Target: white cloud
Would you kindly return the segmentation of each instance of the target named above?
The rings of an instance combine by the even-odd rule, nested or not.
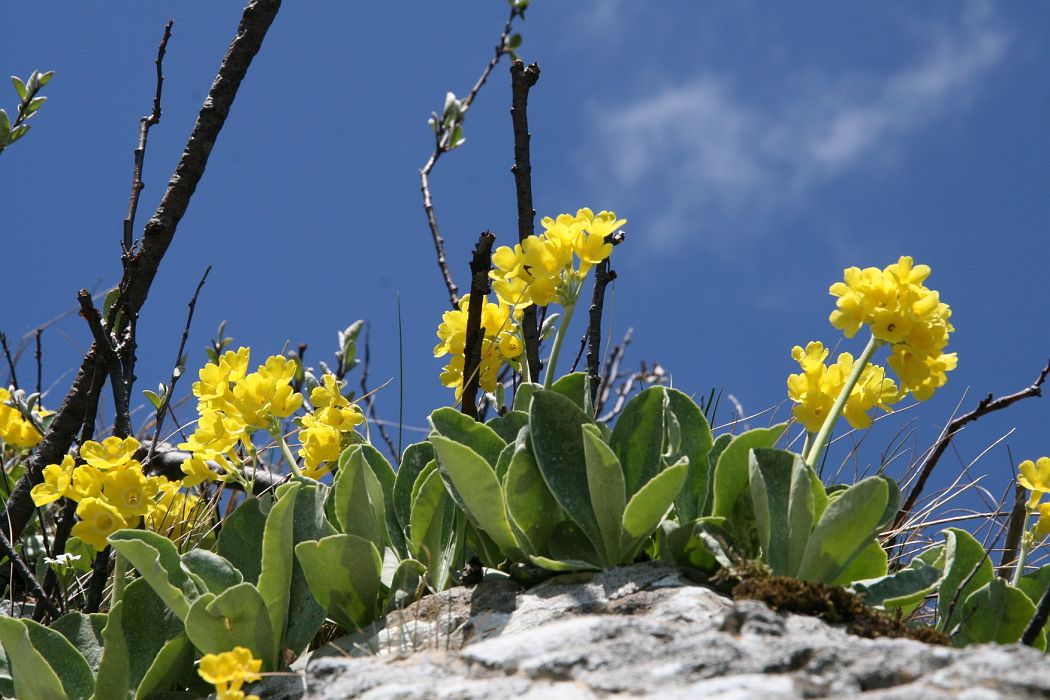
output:
[[[768,215],[800,201],[814,186],[894,152],[907,137],[972,99],[988,74],[1002,61],[1008,38],[981,10],[970,8],[954,27],[942,28],[899,69],[882,75],[851,71],[828,72],[771,105],[749,99],[730,76],[702,73],[678,87],[641,97],[612,113],[596,114],[594,136],[603,151],[617,154],[611,170],[596,174],[610,201],[625,202],[632,191],[641,192],[665,215],[653,224],[666,245],[682,234],[693,236],[705,228],[704,222],[727,216],[739,219],[757,212]],[[660,192],[658,202],[651,199],[653,192]]]

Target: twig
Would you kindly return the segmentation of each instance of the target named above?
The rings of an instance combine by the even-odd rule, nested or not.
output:
[[[440,233],[430,191],[429,176],[442,154],[450,150],[455,146],[450,141],[453,130],[443,131],[439,128],[436,133],[435,148],[420,172],[420,177],[423,206],[434,244],[439,268],[448,291],[452,309],[458,308],[458,287],[451,277],[444,248],[444,240]],[[507,51],[507,41],[515,18],[520,14],[518,9],[513,8],[502,32],[493,56],[466,98],[461,103],[461,111],[465,113],[487,80],[492,71]]]
[[[154,435],[149,447],[144,464],[148,464],[154,455],[155,447],[160,440],[164,414],[168,408],[178,380],[184,372],[185,363],[184,358],[184,353],[190,330],[197,300],[209,274],[213,268],[210,264],[203,274],[188,304],[188,312],[170,381],[161,404],[156,411]]]
[[[142,179],[142,173],[149,129],[161,120],[161,96],[164,77],[162,70],[163,60],[173,24],[173,20],[169,20],[165,28],[163,36],[158,48],[157,56],[155,61],[156,71],[156,89],[151,113],[140,118],[140,130],[138,144],[134,152],[134,162],[133,175],[128,210],[123,226],[123,246],[125,254],[130,254],[133,243],[133,233],[134,221],[141,191],[144,187]]]
[[[35,352],[36,374],[36,393],[42,395],[42,345],[41,341],[42,329],[38,328],[35,331]]]
[[[244,12],[235,37],[223,60],[165,193],[154,214],[145,225],[141,248],[129,257],[121,287],[124,307],[136,314],[144,303],[163,257],[175,236],[177,227],[204,172],[209,156],[228,115],[242,81],[280,7],[280,0],[251,0]],[[59,462],[84,422],[88,387],[97,364],[101,362],[101,350],[93,346],[86,355],[74,383],[59,409],[47,434],[34,450],[25,473],[19,480],[5,507],[6,518],[0,518],[0,526],[10,527],[11,536],[16,537],[21,533],[34,508],[29,494],[33,486],[41,482],[44,465]]]
[[[16,374],[15,364],[11,356],[8,345],[6,334],[0,331],[0,348],[1,346],[9,369],[10,383],[16,390],[18,387],[18,382]]]
[[[633,328],[628,328],[622,341],[613,348],[606,361],[604,375],[602,380],[598,398],[595,404],[596,415],[600,414],[608,400],[614,384],[620,377],[620,366],[627,348],[633,340]]]
[[[534,233],[535,213],[532,194],[530,145],[531,137],[528,127],[527,106],[529,91],[540,78],[540,67],[535,63],[526,66],[520,61],[516,60],[511,63],[512,103],[511,114],[514,138],[514,164],[511,169],[515,180],[516,190],[519,243],[523,242]],[[539,330],[536,305],[531,303],[522,313],[522,327],[526,358],[531,376],[535,382],[540,375],[541,367],[539,352]]]
[[[369,416],[378,429],[383,440],[396,462],[400,463],[400,455],[382,421],[380,421],[375,407],[374,396],[367,386],[370,364],[370,324],[365,325],[365,337],[364,358],[360,380],[360,386]]]
[[[600,361],[601,326],[604,304],[605,291],[608,284],[616,278],[616,272],[611,269],[609,258],[599,263],[595,269],[595,280],[593,290],[592,302],[589,310],[587,371],[591,384],[590,388],[592,405],[597,397],[601,378],[599,373]]]
[[[53,550],[57,555],[65,553],[65,548],[75,521],[75,513],[78,504],[70,499],[62,499],[61,506],[53,539]],[[57,572],[54,567],[48,567],[44,577],[43,587],[45,594],[49,596],[59,593],[59,580]],[[63,595],[59,599],[60,608],[65,610],[68,605]],[[41,621],[43,616],[38,617],[34,614],[34,619]]]
[[[37,598],[37,604],[43,606],[47,612],[56,618],[61,614],[44,591],[23,560],[21,556],[12,545],[10,540],[0,532],[0,551],[11,563],[14,569]]]
[[[92,563],[92,569],[87,589],[87,599],[82,612],[88,614],[96,613],[100,609],[108,576],[112,549],[110,546],[106,546],[102,551],[98,552]]]
[[[920,470],[919,475],[898,513],[893,525],[894,530],[904,523],[919,497],[934,467],[951,442],[953,437],[965,425],[976,420],[985,415],[1005,408],[1022,399],[1041,396],[1041,387],[1050,371],[1050,360],[1032,384],[1018,392],[996,399],[990,394],[980,401],[974,410],[951,421],[938,439],[930,455]]]
[[[1000,577],[1009,580],[1013,572],[1026,522],[1026,510],[1027,490],[1019,484],[1014,483],[1014,502],[1009,515],[1006,538],[998,572]]]
[[[102,326],[100,314],[93,304],[89,292],[82,288],[78,293],[77,297],[81,307],[81,315],[87,322],[94,338],[94,347],[101,348],[101,353],[107,367],[113,392],[115,417],[114,422],[114,433],[121,437],[126,437],[131,434],[132,428],[130,420],[128,386],[120,360],[116,350],[113,346],[110,337]]]
[[[1050,586],[1043,593],[1038,604],[1035,612],[1031,620],[1023,632],[1021,639],[1022,644],[1029,646],[1034,646],[1041,630],[1045,627],[1047,622],[1050,617]]]
[[[470,265],[471,275],[470,300],[465,335],[463,378],[463,390],[461,396],[461,412],[477,420],[478,415],[476,401],[479,385],[484,335],[481,320],[487,294],[490,290],[489,272],[491,268],[491,249],[496,237],[490,231],[485,231],[480,236],[473,253]]]

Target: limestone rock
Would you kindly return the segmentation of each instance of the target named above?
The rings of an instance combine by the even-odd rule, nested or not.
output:
[[[640,564],[593,574],[574,574],[553,578],[525,592],[506,579],[487,580],[473,588],[459,588],[421,600],[366,632],[339,641],[313,655],[306,670],[307,698],[381,700],[519,698],[570,700],[613,697],[682,700],[697,698],[777,698],[972,699],[1050,697],[1050,664],[1042,653],[1022,646],[980,646],[963,649],[936,647],[905,639],[862,639],[811,617],[777,614],[755,601],[733,601],[689,581],[678,571],[653,564]]]

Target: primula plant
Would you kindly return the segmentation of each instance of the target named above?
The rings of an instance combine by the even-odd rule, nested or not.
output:
[[[181,345],[170,382],[142,393],[157,413],[135,431],[131,419],[136,347],[134,320],[218,132],[214,113],[227,111],[258,43],[277,11],[272,1],[253,0],[223,71],[240,74],[217,81],[168,193],[140,241],[131,240],[134,206],[126,226],[124,278],[98,311],[86,290],[77,297],[94,342],[68,396],[55,412],[42,409],[40,392],[0,387],[0,447],[8,494],[0,549],[8,574],[0,629],[0,696],[54,699],[192,697],[238,700],[303,694],[299,671],[311,653],[337,636],[368,643],[386,616],[429,594],[488,578],[510,579],[524,587],[564,572],[597,570],[646,560],[680,567],[699,582],[716,586],[745,579],[844,588],[872,610],[956,644],[1020,641],[1044,650],[1050,605],[1050,565],[1032,566],[1050,531],[1050,457],[1022,461],[1017,470],[1016,497],[997,571],[989,548],[964,529],[950,527],[937,534],[913,509],[931,469],[961,424],[1038,392],[1050,366],[1033,386],[955,419],[905,495],[884,467],[842,483],[823,473],[839,418],[862,431],[910,397],[923,403],[944,386],[958,359],[949,345],[951,309],[927,283],[932,270],[904,255],[885,267],[850,268],[829,288],[836,301],[829,322],[847,338],[868,338],[856,355],[812,341],[789,352],[800,370],[786,378],[793,420],[739,432],[712,427],[718,403],[654,381],[617,382],[616,359],[601,361],[603,302],[626,219],[587,208],[534,222],[524,105],[540,69],[517,62],[511,67],[519,219],[517,237],[492,250],[496,235],[485,231],[472,258],[470,293],[460,296],[451,279],[429,191],[429,177],[439,157],[463,145],[464,116],[495,64],[521,47],[511,24],[524,17],[527,0],[514,0],[494,58],[467,98],[448,97],[441,115],[431,117],[436,150],[420,173],[426,213],[451,303],[438,325],[434,357],[447,358],[438,380],[454,391],[451,404],[429,413],[427,437],[403,449],[387,435],[366,385],[368,345],[358,395],[346,377],[356,367],[360,320],[339,333],[333,364],[304,365],[304,347],[255,360],[220,329],[190,390],[197,411],[165,441],[163,429],[188,358]],[[586,371],[559,371],[559,357],[585,289],[590,291]],[[6,126],[0,109],[0,150],[39,106],[50,72],[17,82],[20,122]],[[104,383],[113,388],[113,425],[95,430]],[[159,120],[159,103],[140,131],[141,159],[149,128]],[[169,25],[158,50],[158,71],[171,32]]]

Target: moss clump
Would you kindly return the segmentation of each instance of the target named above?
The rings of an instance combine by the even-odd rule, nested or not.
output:
[[[761,601],[775,611],[788,612],[818,617],[829,623],[843,625],[849,633],[866,638],[890,637],[911,639],[930,644],[949,645],[951,641],[947,635],[931,627],[911,627],[889,615],[865,605],[859,597],[843,588],[828,586],[824,584],[750,571],[741,576],[740,581],[730,590],[733,599],[749,599]]]

